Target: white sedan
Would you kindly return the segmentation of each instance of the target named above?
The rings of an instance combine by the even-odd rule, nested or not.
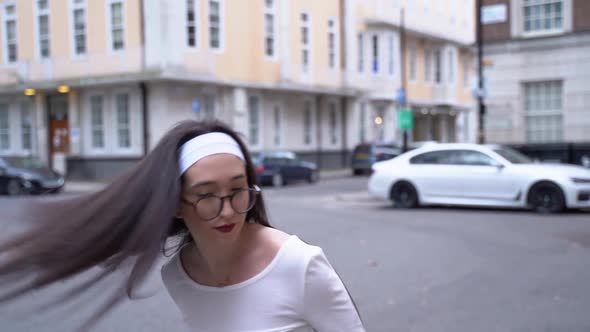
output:
[[[557,213],[569,208],[590,208],[590,170],[580,166],[553,164],[537,164],[514,150],[502,146],[467,144],[431,144],[403,154],[393,159],[373,164],[373,173],[369,179],[368,188],[370,196],[393,202],[394,206],[405,208],[415,207],[419,205],[439,205],[486,206],[516,208],[530,208],[541,213]]]

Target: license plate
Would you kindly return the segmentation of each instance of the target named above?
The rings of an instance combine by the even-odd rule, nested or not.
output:
[[[48,188],[54,188],[58,187],[62,185],[62,182],[58,180],[54,181],[49,181],[43,182],[43,187]]]
[[[356,159],[368,159],[368,154],[366,153],[357,153],[356,155]]]

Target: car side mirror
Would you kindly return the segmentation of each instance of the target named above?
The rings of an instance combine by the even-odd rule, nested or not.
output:
[[[498,171],[502,171],[505,167],[505,165],[499,163],[495,165],[498,170]]]

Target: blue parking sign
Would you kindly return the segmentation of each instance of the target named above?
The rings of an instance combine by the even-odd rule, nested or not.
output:
[[[192,108],[193,112],[198,113],[199,113],[200,109],[200,105],[198,100],[196,99],[194,99],[192,103]]]
[[[403,88],[399,88],[397,91],[396,100],[398,104],[403,105],[406,103],[406,96],[405,92]]]

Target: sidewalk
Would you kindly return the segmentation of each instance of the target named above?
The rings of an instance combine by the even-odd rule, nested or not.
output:
[[[64,193],[75,194],[91,192],[100,190],[107,186],[110,183],[107,181],[95,181],[73,180],[66,180],[64,189]],[[352,176],[351,170],[347,168],[343,169],[320,170],[320,181],[344,178]]]

